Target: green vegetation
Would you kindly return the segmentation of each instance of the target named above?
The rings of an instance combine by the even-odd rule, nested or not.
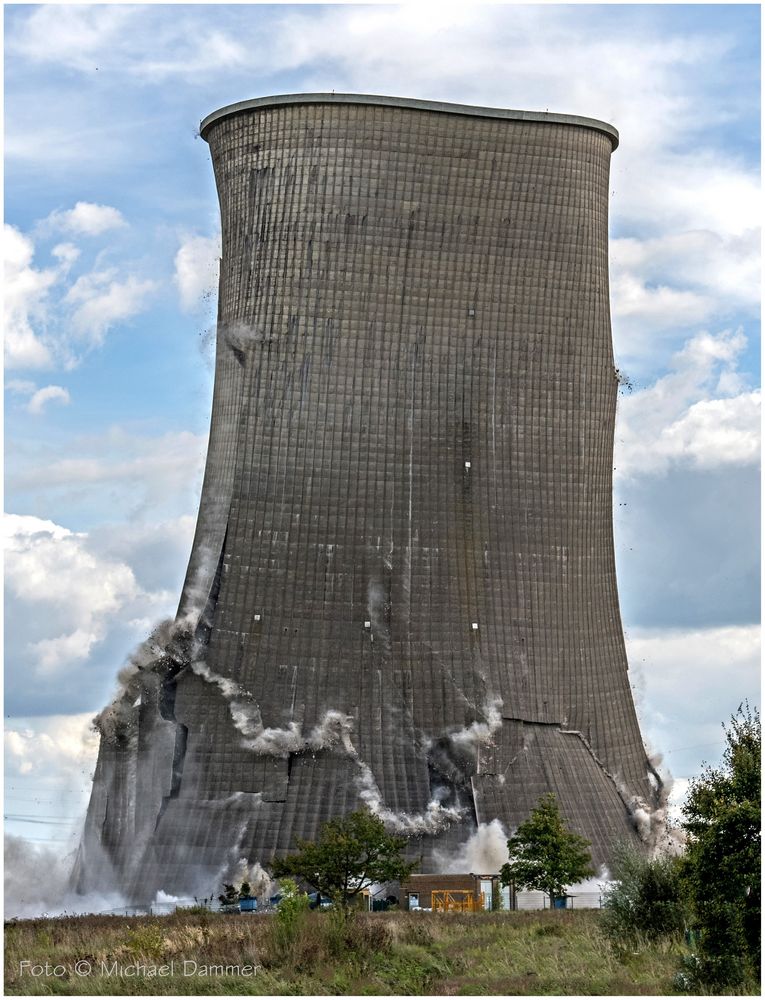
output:
[[[307,898],[294,880],[282,879],[280,904],[275,914],[212,913],[197,906],[166,917],[75,917],[6,923],[5,986],[7,995],[387,995],[656,995],[714,993],[759,994],[760,888],[760,719],[745,706],[727,728],[722,769],[709,768],[692,784],[684,810],[688,844],[684,857],[649,860],[626,848],[617,849],[614,871],[617,880],[602,911],[560,911],[458,914],[352,912],[352,901],[366,884],[403,878],[412,869],[400,858],[404,840],[387,835],[377,819],[363,812],[326,824],[316,845],[303,843],[299,853],[278,863],[277,872],[296,875],[339,903],[327,912],[309,912]],[[554,796],[546,796],[509,842],[511,860],[502,869],[503,880],[559,896],[565,887],[591,874],[586,841],[564,828]],[[233,905],[250,887],[225,886],[224,901]]]
[[[224,892],[218,896],[219,903],[225,907],[238,907],[239,901],[251,898],[251,885],[245,880],[238,889],[234,884],[224,883]]]
[[[515,883],[517,888],[541,891],[549,895],[551,907],[556,896],[562,896],[568,886],[578,882],[594,874],[591,865],[588,840],[565,828],[554,793],[542,797],[528,819],[518,827],[517,831],[508,841],[509,861],[502,866],[500,873],[503,884]]]
[[[357,895],[374,884],[400,880],[406,878],[416,866],[405,862],[403,854],[407,839],[388,834],[380,818],[363,809],[329,821],[322,826],[317,842],[299,841],[297,853],[273,862],[272,873],[277,879],[286,876],[300,879],[347,910]]]
[[[560,911],[464,914],[352,913],[346,917],[341,910],[302,912],[286,936],[279,938],[275,914],[178,913],[163,917],[80,917],[16,922],[6,926],[5,984],[8,995],[39,994],[82,995],[293,995],[304,994],[419,995],[665,995],[676,992],[672,981],[686,948],[682,945],[615,954],[608,946],[600,928],[600,911]],[[61,975],[32,975],[22,961],[63,967]],[[90,962],[91,975],[78,976],[73,969],[78,961]],[[250,964],[256,971],[239,976],[226,968]],[[151,972],[173,962],[171,974]],[[145,971],[131,975],[131,967],[142,965]]]
[[[760,852],[761,729],[759,714],[742,705],[725,730],[726,744],[721,769],[707,767],[699,778],[693,781],[683,809],[687,843],[681,866],[683,881],[692,911],[693,926],[698,939],[697,954],[687,968],[688,986],[696,985],[717,991],[748,990],[756,986],[760,975],[760,931],[761,909]]]
[[[603,929],[615,948],[636,949],[648,942],[653,943],[682,938],[686,926],[687,908],[682,896],[679,858],[668,856],[650,859],[631,846],[621,845],[615,850],[612,866],[613,887],[605,894],[603,915]]]
[[[300,891],[293,879],[283,879],[280,884],[281,899],[277,910],[271,921],[269,943],[274,954],[280,961],[288,961],[304,928],[309,907],[308,896]]]

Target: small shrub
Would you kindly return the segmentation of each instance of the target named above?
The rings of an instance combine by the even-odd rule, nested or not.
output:
[[[686,909],[682,899],[678,860],[671,857],[647,858],[634,848],[622,845],[614,851],[613,870],[615,884],[605,895],[601,926],[615,948],[634,947],[645,942],[652,942],[679,937],[683,933],[686,919]]]
[[[309,909],[308,897],[300,891],[293,879],[283,879],[280,883],[280,892],[282,896],[271,924],[271,945],[277,959],[283,963],[289,960],[304,930]]]
[[[152,959],[158,959],[162,957],[165,947],[165,937],[160,927],[154,924],[148,924],[131,931],[127,936],[126,946],[129,952],[136,957],[144,957]]]
[[[545,937],[551,936],[558,937],[564,936],[564,931],[559,924],[548,923],[538,926],[535,931],[536,936]]]
[[[333,906],[323,917],[323,924],[324,938],[328,952],[334,958],[341,958],[349,949],[353,918],[341,906]]]

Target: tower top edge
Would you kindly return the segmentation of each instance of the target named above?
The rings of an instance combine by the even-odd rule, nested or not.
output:
[[[244,112],[288,105],[359,105],[389,107],[417,111],[436,112],[474,117],[569,125],[589,128],[607,135],[612,144],[612,151],[619,145],[619,134],[616,128],[608,123],[588,117],[546,112],[515,110],[418,99],[377,95],[333,93],[309,93],[276,95],[249,99],[225,106],[207,115],[200,123],[200,135],[206,140],[209,127],[224,119]]]

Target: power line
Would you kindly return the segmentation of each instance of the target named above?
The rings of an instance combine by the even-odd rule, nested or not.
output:
[[[55,818],[48,819],[9,814],[4,814],[4,820],[14,822],[30,823],[48,825],[60,825],[71,826],[78,823],[79,819],[70,819],[66,820],[61,818]]]
[[[717,746],[722,745],[727,741],[722,740],[720,741],[716,741],[712,743],[699,744],[695,745],[678,748],[673,748],[665,751],[665,753],[670,753],[693,749],[702,748],[712,746]]]

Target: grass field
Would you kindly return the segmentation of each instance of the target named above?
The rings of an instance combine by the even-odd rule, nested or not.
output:
[[[298,995],[302,994],[567,995],[665,995],[677,992],[672,983],[682,955],[680,946],[615,953],[600,933],[598,911],[491,914],[358,914],[345,924],[326,913],[306,913],[288,934],[278,934],[274,916],[181,911],[171,916],[134,918],[95,916],[32,920],[6,923],[5,988],[8,995],[37,994]]]

